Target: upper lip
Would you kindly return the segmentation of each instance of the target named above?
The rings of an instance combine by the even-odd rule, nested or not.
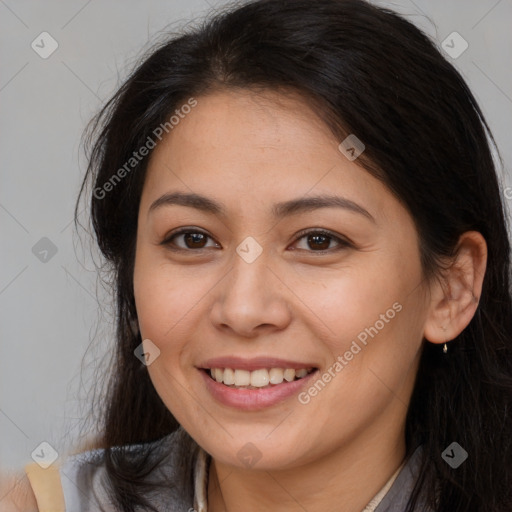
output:
[[[233,356],[226,357],[220,357],[209,359],[196,366],[203,369],[220,368],[242,369],[248,371],[252,371],[265,368],[282,368],[305,369],[316,368],[315,364],[306,363],[278,358],[267,357],[244,358]]]

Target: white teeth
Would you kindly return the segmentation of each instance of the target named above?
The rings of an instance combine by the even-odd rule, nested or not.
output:
[[[235,375],[234,370],[233,370],[229,368],[225,368],[224,371],[223,380],[224,384],[229,385],[234,385],[235,383]]]
[[[246,386],[250,385],[251,376],[251,372],[245,370],[241,370],[237,369],[234,372],[234,382],[235,386]]]
[[[295,377],[295,370],[293,369],[288,368],[284,370],[284,379],[288,381],[289,382],[293,381]]]
[[[281,384],[283,381],[283,376],[284,370],[279,368],[272,368],[269,373],[270,381],[270,383],[275,385],[277,384]]]
[[[262,388],[280,384],[284,381],[290,382],[307,376],[313,369],[307,369],[303,368],[296,370],[291,368],[281,369],[283,368],[260,369],[254,371],[250,371],[238,369],[224,368],[213,368],[209,370],[212,378],[218,382],[233,387],[239,387]]]
[[[250,377],[250,382],[251,386],[256,387],[263,387],[269,384],[269,372],[265,369],[256,370],[251,372]]]

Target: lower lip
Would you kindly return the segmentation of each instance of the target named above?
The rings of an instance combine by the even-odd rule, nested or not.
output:
[[[199,370],[202,375],[208,390],[213,397],[219,402],[225,405],[245,410],[260,410],[275,405],[296,394],[305,386],[309,383],[318,370],[315,370],[303,378],[289,382],[283,381],[283,383],[266,388],[256,389],[242,389],[232,388],[218,382],[210,377],[206,370]]]

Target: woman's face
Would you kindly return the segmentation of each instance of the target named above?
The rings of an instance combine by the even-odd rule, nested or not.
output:
[[[428,296],[421,269],[417,233],[410,215],[385,186],[338,150],[339,142],[301,99],[270,92],[258,95],[248,92],[217,92],[197,99],[197,105],[170,131],[152,154],[140,204],[134,280],[137,315],[146,350],[153,354],[147,370],[164,404],[197,442],[217,460],[239,467],[290,468],[356,445],[370,451],[377,443],[402,442],[406,408],[413,386],[427,314]],[[314,372],[294,381],[312,368]],[[212,367],[218,381],[209,375]],[[175,234],[184,227],[187,233]]]

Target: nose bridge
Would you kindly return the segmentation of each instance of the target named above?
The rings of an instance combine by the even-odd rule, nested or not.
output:
[[[271,268],[270,253],[257,248],[252,241],[248,240],[237,247],[236,253],[233,254],[231,271],[222,282],[222,286],[216,298],[212,311],[212,321],[218,325],[229,326],[232,330],[247,336],[252,333],[259,326],[263,325],[283,328],[289,320],[289,310],[279,282]]]
[[[258,286],[266,282],[268,278],[267,273],[271,272],[268,266],[271,264],[270,257],[270,251],[268,246],[264,246],[266,242],[263,237],[246,236],[234,249],[230,263],[232,267],[228,277],[228,290],[237,292],[238,288],[243,293],[253,289],[254,292],[266,290],[258,290]]]
[[[275,290],[269,282],[269,272],[271,275],[269,256],[267,252],[264,253],[262,247],[260,251],[253,245],[251,241],[240,243],[232,259],[232,267],[226,289],[229,298],[233,298],[247,304],[254,302],[262,301]]]

